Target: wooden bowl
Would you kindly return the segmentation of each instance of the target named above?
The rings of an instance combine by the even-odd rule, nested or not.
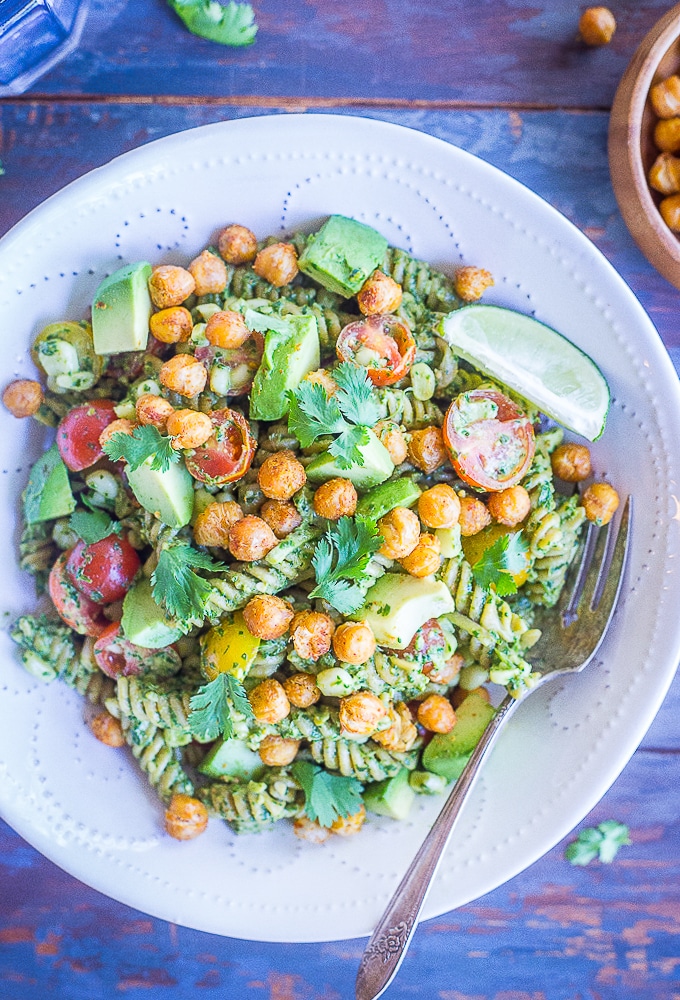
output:
[[[648,172],[659,152],[653,143],[653,131],[657,119],[648,100],[650,87],[674,73],[680,73],[680,3],[666,13],[644,38],[623,75],[612,106],[608,142],[610,172],[616,197],[624,220],[635,241],[650,263],[675,287],[680,288],[680,238],[670,230],[661,217],[658,206],[662,196],[650,188],[647,178]]]

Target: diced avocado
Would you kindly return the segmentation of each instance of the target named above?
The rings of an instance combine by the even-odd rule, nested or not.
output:
[[[178,639],[182,634],[173,621],[153,598],[151,582],[143,576],[126,594],[123,602],[122,627],[125,638],[134,644],[143,648],[156,649],[164,648]]]
[[[355,295],[375,269],[382,265],[388,245],[387,240],[374,229],[353,219],[338,215],[332,215],[316,234],[311,237],[299,259],[299,269],[331,291],[346,297]]]
[[[259,754],[249,749],[244,741],[233,738],[221,740],[214,745],[198,767],[198,771],[207,776],[216,778],[226,776],[231,776],[246,779],[255,779],[265,767]]]
[[[359,500],[356,509],[356,514],[376,521],[388,513],[396,507],[405,507],[409,508],[415,504],[422,492],[419,487],[408,478],[404,478],[377,486]]]
[[[442,558],[446,559],[457,558],[462,552],[460,524],[456,524],[451,528],[440,528],[435,530],[435,534],[439,540],[441,548],[440,551]]]
[[[193,504],[193,480],[184,463],[173,464],[165,471],[151,469],[152,456],[134,470],[127,470],[127,476],[130,487],[140,504],[147,510],[154,514],[166,525],[178,528],[188,524],[192,516]]]
[[[450,733],[434,735],[423,752],[422,759],[423,767],[451,781],[456,780],[462,772],[472,752],[495,714],[495,709],[478,694],[471,693],[456,710],[456,723]]]
[[[265,339],[263,356],[253,382],[250,399],[250,418],[260,420],[280,420],[288,411],[289,405],[286,393],[296,387],[306,374],[320,367],[320,347],[317,323],[314,316],[297,316],[275,317],[249,310],[244,314],[248,327],[265,333]]]
[[[306,468],[308,480],[312,483],[320,483],[337,477],[349,479],[358,490],[367,490],[383,482],[390,477],[394,470],[394,466],[388,451],[372,431],[368,431],[369,438],[367,443],[358,447],[363,459],[363,465],[354,464],[348,469],[344,469],[339,466],[337,459],[328,452],[324,452],[312,460]]]
[[[351,617],[356,620],[365,621],[371,628],[379,645],[400,649],[408,646],[417,630],[427,621],[454,610],[454,603],[451,593],[443,582],[430,577],[418,578],[402,573],[386,573],[367,591],[365,604]]]
[[[27,485],[23,495],[25,520],[29,524],[58,518],[73,513],[77,503],[73,496],[66,467],[55,444],[32,465]]]
[[[409,782],[409,770],[404,767],[392,777],[367,785],[363,794],[363,800],[367,809],[378,815],[385,816],[398,820],[403,820],[407,818],[415,799],[415,792]]]
[[[148,288],[148,282],[152,272],[151,266],[144,261],[122,267],[106,278],[100,285],[95,294],[92,311],[92,324],[95,354],[101,355],[142,350],[146,347],[149,333],[149,321],[152,311],[152,303]]]

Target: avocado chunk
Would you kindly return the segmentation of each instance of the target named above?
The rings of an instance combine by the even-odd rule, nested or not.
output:
[[[260,420],[279,420],[288,412],[289,402],[286,393],[296,387],[306,374],[320,367],[320,347],[317,323],[314,316],[297,316],[277,317],[247,309],[245,316],[246,323],[250,329],[265,333],[264,353],[253,383],[250,398],[250,418]]]
[[[397,507],[404,507],[409,508],[415,504],[422,492],[420,488],[408,478],[404,478],[377,486],[359,500],[356,509],[356,514],[376,521]]]
[[[168,526],[178,528],[188,524],[192,516],[194,492],[192,477],[183,462],[172,465],[165,471],[151,469],[152,456],[134,471],[127,468],[126,473],[130,487],[140,504]]]
[[[121,622],[124,636],[127,640],[140,647],[152,649],[164,648],[180,638],[182,632],[153,598],[151,582],[143,576],[125,595]]]
[[[356,620],[365,621],[371,628],[379,645],[391,648],[402,649],[408,646],[417,630],[427,621],[454,610],[453,597],[444,583],[431,577],[419,578],[400,573],[386,573],[367,591],[365,604],[351,617]]]
[[[398,820],[406,819],[414,802],[416,794],[409,782],[409,770],[404,767],[392,777],[367,785],[363,794],[363,800],[367,809],[378,815],[385,816]]]
[[[199,772],[207,776],[217,778],[225,776],[230,776],[245,779],[255,779],[265,767],[259,754],[249,749],[244,741],[233,738],[221,740],[214,745],[198,767]]]
[[[363,459],[363,465],[353,464],[347,469],[341,468],[335,457],[328,452],[324,452],[312,460],[306,468],[308,480],[312,483],[320,483],[337,477],[349,479],[358,490],[367,490],[383,482],[391,476],[395,468],[388,451],[375,434],[369,430],[367,443],[358,447]]]
[[[316,234],[311,236],[298,262],[300,270],[329,290],[347,298],[357,293],[376,268],[383,264],[388,244],[387,240],[374,229],[353,219],[338,215],[332,215]]]
[[[95,293],[92,311],[92,325],[95,354],[101,355],[143,350],[146,346],[149,333],[149,321],[152,311],[152,303],[148,288],[148,282],[152,272],[151,265],[143,261],[123,267],[104,279]]]
[[[423,752],[422,763],[427,770],[443,777],[448,781],[457,780],[495,713],[495,709],[478,694],[471,693],[456,710],[456,723],[450,733],[434,735]]]
[[[26,524],[32,524],[65,516],[72,513],[76,507],[65,464],[61,458],[55,442],[32,466],[26,488],[23,495]]]

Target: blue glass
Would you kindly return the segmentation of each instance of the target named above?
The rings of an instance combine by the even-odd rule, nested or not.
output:
[[[40,76],[76,47],[79,40],[86,14],[86,0],[0,0],[0,96],[22,93]]]

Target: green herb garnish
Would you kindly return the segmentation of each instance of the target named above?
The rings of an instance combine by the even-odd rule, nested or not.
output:
[[[87,544],[93,544],[100,541],[114,533],[120,534],[122,527],[118,521],[114,521],[104,510],[94,510],[88,511],[76,510],[69,519],[69,527]]]
[[[150,425],[136,427],[131,434],[116,433],[103,445],[103,449],[109,458],[115,461],[124,460],[133,472],[151,458],[150,468],[155,471],[167,472],[171,465],[179,460],[180,456],[178,451],[172,447],[172,438],[161,435],[156,426]]]
[[[363,787],[357,779],[351,776],[347,777],[331,773],[310,762],[298,761],[292,767],[293,776],[299,783],[305,794],[305,813],[311,820],[316,821],[322,826],[329,827],[339,818],[350,816],[358,812],[361,808]]]
[[[206,603],[212,589],[210,583],[193,571],[192,567],[218,572],[227,568],[221,563],[215,562],[208,554],[195,550],[189,545],[176,545],[162,549],[156,568],[152,574],[151,579],[154,600],[165,607],[171,616],[184,621],[191,619],[203,619],[205,612]]]
[[[234,729],[233,724],[232,711],[236,711],[247,718],[253,718],[252,709],[242,685],[232,674],[220,673],[211,681],[200,687],[198,691],[190,700],[189,726],[192,733],[198,740],[205,741],[216,739],[221,735],[228,739],[233,735]]]
[[[249,3],[238,3],[232,0],[227,4],[220,3],[215,0],[168,0],[169,5],[180,18],[190,32],[205,39],[225,45],[239,47],[254,43],[257,30],[253,8]]]
[[[629,836],[629,827],[615,820],[601,822],[597,827],[589,827],[584,829],[578,834],[577,839],[569,844],[565,851],[565,856],[573,865],[584,866],[596,858],[605,863],[612,863],[620,847],[631,844]]]
[[[527,566],[528,545],[521,532],[509,532],[492,543],[472,566],[472,570],[475,581],[481,588],[488,591],[492,585],[499,596],[505,596],[518,592],[514,576],[525,570]]]
[[[317,544],[312,560],[317,584],[309,596],[322,598],[343,614],[351,614],[363,604],[365,596],[364,591],[356,584],[366,579],[365,569],[373,554],[381,546],[383,541],[374,522],[363,518],[343,517],[329,527]]]

